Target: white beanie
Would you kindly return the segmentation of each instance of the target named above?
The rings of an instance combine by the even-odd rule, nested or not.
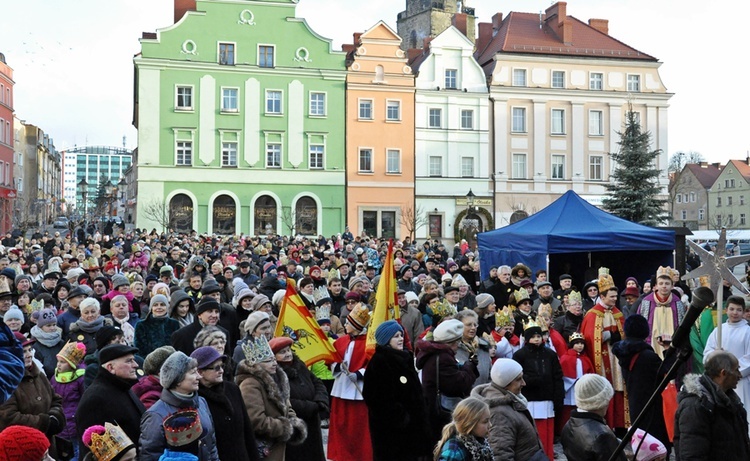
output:
[[[612,386],[607,379],[597,374],[589,373],[579,378],[575,385],[575,396],[577,408],[587,411],[592,411],[601,409],[607,407],[614,393]]]
[[[510,384],[514,380],[523,373],[523,369],[521,365],[513,359],[498,358],[492,366],[490,374],[492,382],[500,387],[504,388]]]
[[[405,293],[405,297],[408,304],[409,303],[413,301],[415,301],[419,302],[419,298],[413,291],[409,291]]]
[[[435,342],[444,343],[450,343],[458,340],[463,337],[464,324],[460,321],[455,319],[450,319],[442,322],[436,327],[433,333],[433,338]]]

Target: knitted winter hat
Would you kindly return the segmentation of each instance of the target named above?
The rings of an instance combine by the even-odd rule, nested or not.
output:
[[[24,426],[14,425],[6,428],[0,434],[0,461],[40,461],[49,448],[50,444],[46,436],[40,431],[34,428]]]
[[[125,285],[129,286],[130,284],[129,280],[124,275],[120,274],[115,274],[112,278],[112,286],[115,291],[118,287]]]
[[[166,295],[160,294],[156,294],[158,295],[153,296],[150,301],[150,307],[153,307],[156,302],[160,302],[164,304],[168,307],[170,303],[169,304],[169,300]]]
[[[247,333],[252,334],[260,323],[264,321],[270,321],[270,317],[267,313],[260,311],[256,311],[251,313],[245,321],[244,325],[244,329]]]
[[[162,366],[169,356],[175,352],[175,349],[171,346],[163,346],[154,350],[149,354],[146,357],[143,364],[143,370],[146,375],[158,375]]]
[[[160,369],[160,383],[164,389],[168,390],[171,389],[180,383],[185,377],[188,371],[197,366],[197,361],[180,351],[176,351],[167,358]]]
[[[523,373],[523,369],[521,365],[513,359],[499,358],[493,365],[490,373],[492,382],[501,387],[504,388],[517,378]]]
[[[24,317],[23,313],[20,309],[16,307],[12,307],[4,314],[3,319],[5,321],[11,320],[16,319],[14,320],[19,320],[24,323]]]
[[[403,329],[397,321],[393,320],[389,320],[380,324],[377,328],[375,334],[375,338],[378,345],[383,346],[388,345],[390,341],[396,333],[401,332],[403,333]]]
[[[265,295],[261,294],[256,294],[253,298],[250,305],[250,310],[254,312],[261,308],[264,305],[271,302],[269,298]]]
[[[57,323],[57,318],[54,310],[50,309],[42,309],[39,313],[37,324],[40,328],[44,326]]]
[[[597,374],[589,373],[579,378],[575,385],[575,393],[576,403],[579,408],[586,411],[592,411],[601,409],[607,407],[614,393],[612,386],[607,379]]]
[[[481,293],[476,296],[477,308],[481,309],[488,308],[491,304],[495,302],[494,297],[487,293]]]
[[[450,343],[461,339],[463,335],[464,325],[461,321],[454,319],[450,319],[442,322],[436,327],[433,333],[433,338],[435,342],[444,343]]]
[[[97,350],[100,350],[106,346],[109,345],[113,338],[119,335],[123,335],[123,331],[118,327],[110,325],[104,325],[95,333],[94,337],[97,345]]]
[[[221,312],[221,307],[218,302],[213,299],[214,298],[202,298],[200,302],[196,305],[196,315],[199,315],[207,311],[212,310],[216,310]]]
[[[624,332],[626,337],[630,339],[636,339],[645,340],[650,334],[648,322],[643,315],[635,314],[630,316],[625,320],[624,327]]]

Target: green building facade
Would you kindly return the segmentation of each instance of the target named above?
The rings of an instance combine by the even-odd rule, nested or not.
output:
[[[175,230],[216,233],[333,235],[345,227],[345,53],[333,51],[331,41],[314,33],[303,19],[295,17],[295,0],[198,0],[193,11],[187,11],[174,25],[143,36],[141,53],[134,58],[136,72],[135,99],[135,124],[138,129],[138,149],[136,155],[138,193],[136,226],[161,228],[166,216]]]

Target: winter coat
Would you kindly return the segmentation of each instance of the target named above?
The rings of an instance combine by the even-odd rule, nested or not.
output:
[[[619,441],[607,424],[603,417],[591,412],[580,412],[574,409],[569,420],[563,429],[561,436],[561,441],[565,455],[568,459],[578,461],[607,461],[619,445]],[[625,453],[621,451],[616,461],[627,461]]]
[[[426,401],[428,414],[431,424],[433,445],[440,440],[443,426],[450,422],[438,414],[436,406],[437,392],[437,361],[440,361],[440,372],[439,381],[441,393],[448,397],[467,397],[471,392],[472,387],[479,374],[477,367],[470,360],[461,365],[456,361],[455,354],[450,345],[431,341],[420,340],[417,344],[417,353],[416,364],[417,368],[422,370],[422,385]]]
[[[570,312],[566,312],[565,314],[554,319],[552,327],[561,334],[566,343],[569,341],[569,336],[573,333],[580,330],[580,326],[583,320],[583,315],[576,316]]]
[[[485,384],[490,382],[490,372],[492,365],[492,360],[489,354],[489,343],[482,338],[476,338],[474,349],[462,341],[459,342],[459,346],[456,352],[456,360],[460,363],[466,363],[470,358],[473,353],[476,353],[478,360],[477,368],[479,373],[479,377],[476,380],[473,385],[475,387],[481,384]]]
[[[200,461],[219,461],[212,416],[206,401],[196,393],[190,398],[179,397],[169,390],[164,389],[159,400],[144,413],[140,422],[141,432],[139,443],[140,447],[139,456],[139,461],[157,461],[167,447],[166,439],[162,422],[170,415],[180,410],[190,408],[198,410],[202,428],[202,433],[200,437],[198,457]]]
[[[180,328],[175,331],[169,336],[171,344],[175,349],[189,355],[195,350],[194,343],[194,339],[203,327],[199,319],[196,316],[194,323],[185,327]],[[228,339],[230,336],[228,331],[218,324],[216,326],[221,329]],[[232,350],[227,342],[226,350],[228,351]]]
[[[57,355],[65,344],[65,342],[61,339],[57,345],[50,347],[46,346],[37,340],[33,345],[35,358],[41,362],[45,373],[48,379],[54,376],[57,363]]]
[[[363,396],[368,408],[370,435],[373,447],[374,460],[415,460],[421,456],[431,455],[432,442],[422,386],[416,371],[412,353],[406,350],[400,351],[387,346],[378,345],[374,354],[367,365],[367,372],[364,377]]]
[[[303,461],[326,461],[321,430],[321,419],[328,418],[330,411],[330,406],[328,392],[322,381],[316,377],[312,373],[298,357],[294,354],[292,364],[279,364],[281,368],[288,378],[290,390],[290,402],[298,418],[302,419],[307,425],[307,437],[302,444],[294,446],[287,446],[285,459]]]
[[[177,321],[181,327],[188,325],[183,323],[188,319],[192,319],[190,322],[194,321],[196,312],[194,300],[183,290],[176,290],[171,296],[168,316]],[[178,317],[177,305],[183,301],[188,299],[189,303],[188,315],[183,318]]]
[[[94,425],[102,425],[106,422],[119,425],[128,437],[133,441],[139,440],[140,434],[140,425],[141,417],[145,410],[144,406],[132,392],[131,387],[138,381],[121,379],[105,369],[101,369],[89,387],[87,387],[79,404],[76,416],[76,428],[78,434],[83,434],[86,429]],[[81,457],[90,451],[81,442],[79,445]]]
[[[530,401],[552,401],[556,412],[562,411],[564,393],[562,369],[556,353],[542,344],[538,346],[526,343],[523,347],[514,353],[513,358],[516,362],[520,363],[523,369],[523,377],[526,384],[521,393]]]
[[[658,374],[663,362],[654,351],[652,347],[642,340],[625,339],[616,343],[612,348],[613,352],[618,359],[626,386],[630,414],[632,421],[639,415],[663,377]],[[658,392],[649,413],[641,421],[638,426],[646,432],[660,440],[667,447],[671,446],[667,431],[663,414],[662,394]],[[672,358],[676,358],[676,354],[672,354]]]
[[[62,330],[62,336],[63,338],[67,337],[69,331],[70,325],[76,322],[80,319],[80,310],[72,308],[69,305],[65,312],[57,317],[57,324]]]
[[[25,369],[24,377],[21,382],[8,400],[0,406],[0,432],[10,425],[21,425],[35,428],[46,434],[49,427],[51,415],[55,417],[59,423],[58,431],[62,430],[65,426],[66,421],[62,406],[62,398],[54,392],[45,374],[39,370],[36,364],[32,363],[31,367]]]
[[[64,428],[58,435],[65,440],[72,441],[76,441],[75,415],[79,403],[84,392],[84,382],[83,375],[85,370],[80,368],[73,371],[64,373],[56,373],[53,377],[50,383],[55,393],[61,397],[63,412],[66,418],[66,423]]]
[[[489,443],[492,448],[495,461],[524,461],[533,457],[535,453],[543,450],[533,418],[527,409],[508,391],[492,383],[479,386],[472,391],[471,396],[484,400],[490,406],[490,430],[488,436]]]
[[[678,395],[678,407],[675,417],[674,449],[677,461],[707,460],[737,461],[750,459],[750,443],[745,408],[736,393],[732,389],[725,393],[706,375],[689,374],[685,376],[683,386]]]
[[[157,317],[150,314],[136,324],[134,336],[134,347],[139,348],[138,356],[144,358],[156,349],[162,346],[169,345],[171,336],[180,329],[177,321],[166,316]]]
[[[205,399],[213,418],[215,430],[218,455],[221,460],[248,461],[258,461],[258,450],[252,425],[250,421],[238,386],[232,382],[226,380],[221,384],[208,388],[201,385],[198,394]]]
[[[299,445],[307,438],[307,425],[296,414],[290,403],[288,378],[278,369],[276,375],[279,383],[269,374],[256,365],[249,365],[247,361],[243,359],[238,366],[236,380],[241,392],[246,409],[254,430],[259,449],[268,453],[264,459],[268,461],[285,461],[286,443]]]
[[[131,389],[133,393],[137,396],[147,410],[157,402],[161,398],[161,394],[163,389],[159,381],[159,375],[147,375],[139,380]]]
[[[79,327],[78,322],[76,322],[70,325],[69,332],[66,341],[72,341],[82,342],[86,347],[86,354],[93,354],[97,349],[95,337],[96,332],[92,333],[85,332]],[[113,324],[112,320],[105,317],[101,326],[112,326]]]
[[[25,372],[23,356],[23,350],[20,343],[16,340],[8,326],[3,323],[0,326],[0,367],[3,371],[0,374],[0,402],[4,402],[8,400],[23,378]]]

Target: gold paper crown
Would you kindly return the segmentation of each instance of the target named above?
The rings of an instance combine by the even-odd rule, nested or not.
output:
[[[444,318],[451,316],[456,314],[458,312],[445,300],[440,300],[435,306],[431,307],[433,314],[439,317]]]
[[[496,342],[494,338],[490,334],[486,333],[483,333],[482,335],[482,339],[483,339],[488,343],[490,347],[494,347],[496,346]]]
[[[315,313],[316,320],[330,320],[330,315],[331,307],[329,303],[328,305],[325,305],[317,307],[316,306]]]
[[[540,304],[538,308],[538,315],[540,316],[544,316],[548,318],[552,318],[553,316],[553,311],[551,305],[548,303],[544,304]]]
[[[520,288],[520,289],[513,292],[513,296],[516,302],[516,304],[520,304],[521,301],[530,299],[530,295],[528,291],[524,288]]]
[[[65,360],[72,368],[76,369],[84,358],[86,351],[86,346],[82,343],[78,342],[74,342],[68,341],[65,345],[56,356]]]
[[[581,340],[581,341],[585,340],[584,336],[582,333],[578,332],[573,332],[569,337],[568,342],[571,343],[576,340]]]
[[[257,338],[249,338],[242,344],[242,348],[246,361],[251,365],[271,360],[275,358],[275,356],[265,336],[263,335]]]
[[[81,267],[85,270],[92,270],[99,269],[99,265],[97,260],[94,257],[90,257],[81,263]]]
[[[666,276],[672,278],[672,271],[671,267],[667,266],[659,266],[656,273],[657,278],[662,276]]]
[[[6,295],[10,296],[12,294],[10,288],[8,280],[4,277],[0,279],[0,295]]]
[[[90,451],[98,461],[110,461],[129,448],[134,446],[134,444],[119,426],[106,422],[104,425],[106,431],[102,434],[94,432],[91,436],[91,443],[89,447]]]
[[[573,290],[568,295],[568,300],[569,304],[572,303],[582,303],[582,297],[580,292]]]
[[[45,304],[44,300],[40,299],[41,300],[32,300],[30,303],[31,308],[31,312],[35,312],[40,311],[45,308]]]
[[[179,447],[184,446],[199,440],[202,434],[203,430],[198,411],[194,409],[184,409],[176,412],[166,417],[163,422],[163,426],[166,440],[168,445],[174,447]]]
[[[525,331],[532,328],[537,328],[542,329],[542,326],[533,319],[529,317],[529,320],[521,323],[523,323],[524,332]]]
[[[496,327],[511,326],[515,324],[514,316],[510,307],[508,306],[504,306],[503,309],[499,310],[495,313],[495,323]]]
[[[364,330],[367,326],[370,320],[371,315],[369,310],[366,305],[361,303],[357,303],[352,310],[348,316],[347,319],[352,325],[360,331]]]
[[[598,288],[600,293],[604,293],[610,288],[615,286],[613,279],[609,273],[609,269],[605,267],[600,267],[598,273],[599,273],[598,282]]]

